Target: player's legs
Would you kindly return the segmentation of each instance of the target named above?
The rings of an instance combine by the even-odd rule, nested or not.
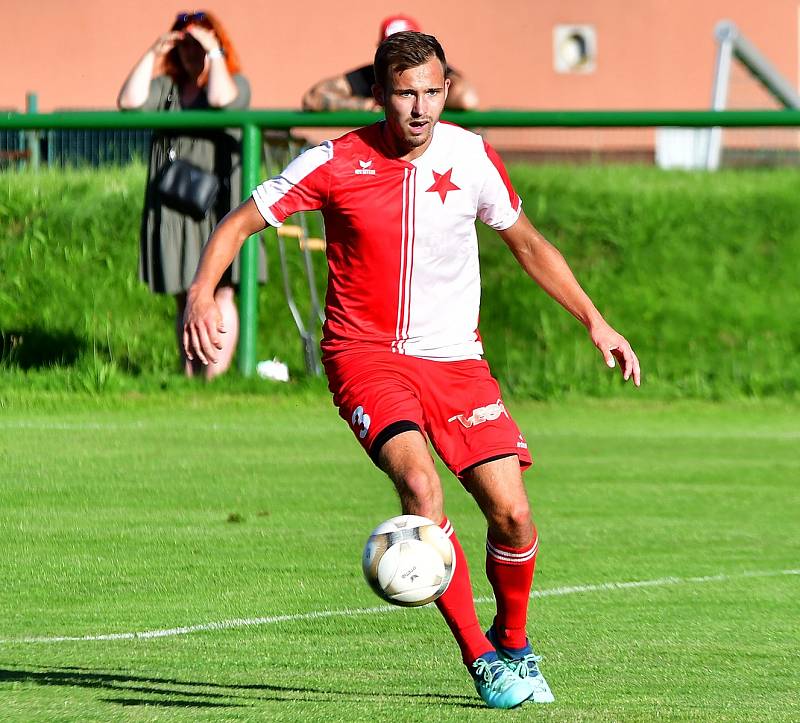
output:
[[[473,496],[486,517],[490,537],[501,544],[518,547],[530,544],[534,534],[534,527],[527,495],[523,482],[519,460],[516,455],[510,455],[468,468],[460,475],[464,486]]]
[[[475,499],[485,516],[488,524],[487,541],[486,572],[495,594],[497,611],[493,627],[499,643],[505,648],[518,649],[526,646],[526,627],[529,596],[533,578],[538,542],[517,456],[509,456],[479,465],[468,470],[462,475],[462,482]]]
[[[491,708],[510,708],[519,705],[531,696],[531,688],[529,682],[500,660],[498,654],[481,629],[475,609],[470,578],[466,559],[452,526],[444,515],[441,484],[428,448],[427,441],[420,431],[405,431],[393,436],[384,442],[379,450],[374,451],[373,457],[394,482],[404,513],[422,515],[438,523],[449,536],[455,552],[455,570],[447,591],[437,599],[436,604],[452,632],[461,650],[463,660],[473,677],[478,693]]]
[[[397,489],[403,512],[425,516],[437,522],[452,541],[456,560],[455,571],[447,590],[436,603],[452,632],[481,697],[491,707],[507,708],[518,705],[532,694],[529,683],[498,658],[498,654],[481,629],[476,615],[467,561],[452,526],[444,515],[441,484],[425,437],[426,417],[420,402],[421,392],[417,360],[393,354],[344,354],[323,359],[335,404],[357,439],[376,464],[388,474]]]
[[[384,443],[378,455],[378,463],[392,480],[400,498],[403,513],[421,515],[433,520],[448,533],[454,548],[456,559],[455,572],[448,588],[436,603],[458,643],[464,662],[468,667],[478,658],[493,650],[480,626],[475,609],[470,577],[466,559],[455,532],[444,514],[441,484],[425,438],[419,431],[402,432]]]
[[[441,484],[428,448],[427,442],[421,432],[412,430],[399,433],[384,443],[377,455],[378,464],[392,480],[399,495],[403,513],[424,516],[440,525],[443,519],[443,497]]]
[[[486,636],[515,672],[527,679],[532,689],[531,700],[542,703],[552,702],[554,698],[546,681],[538,668],[539,657],[534,654],[526,633],[527,615],[538,547],[538,536],[531,517],[530,508],[523,482],[518,457],[513,455],[481,464],[464,471],[461,481],[472,494],[486,517],[488,526],[487,539],[486,572],[495,594],[497,613]]]
[[[485,362],[473,360],[446,364],[421,362],[425,372],[421,376],[430,386],[422,393],[432,441],[438,453],[473,496],[487,519],[487,572],[494,589],[498,605],[497,629],[501,631],[500,642],[507,646],[518,647],[525,645],[528,598],[532,581],[536,547],[535,532],[520,467],[529,466],[531,461],[526,442],[504,404],[499,387]]]

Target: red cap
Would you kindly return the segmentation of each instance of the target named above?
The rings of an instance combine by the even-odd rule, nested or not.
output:
[[[421,26],[416,20],[406,15],[399,14],[386,17],[382,22],[380,28],[379,43],[395,33],[405,31],[414,31],[421,32]]]

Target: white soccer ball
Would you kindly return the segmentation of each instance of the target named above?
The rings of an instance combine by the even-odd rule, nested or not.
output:
[[[364,548],[362,559],[362,568],[366,580],[379,597],[393,604],[410,607],[425,605],[434,601],[445,592],[452,578],[456,563],[454,548],[449,538],[437,524],[425,517],[413,515],[402,515],[383,522],[373,531]]]

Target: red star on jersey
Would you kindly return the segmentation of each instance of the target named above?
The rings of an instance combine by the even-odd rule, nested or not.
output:
[[[441,174],[440,174],[433,170],[434,183],[430,188],[426,189],[426,192],[435,192],[439,194],[443,204],[449,191],[462,190],[451,181],[452,168]]]

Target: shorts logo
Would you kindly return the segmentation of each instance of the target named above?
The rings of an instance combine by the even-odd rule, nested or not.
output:
[[[498,398],[497,402],[483,407],[475,408],[469,416],[462,414],[456,415],[448,419],[448,423],[457,420],[467,429],[487,421],[492,421],[497,419],[502,415],[509,416],[502,401]]]
[[[364,439],[366,436],[370,427],[371,419],[369,415],[365,413],[363,408],[360,404],[353,412],[351,420],[352,425],[358,430],[358,435],[360,439]]]
[[[525,449],[529,448],[522,434],[519,435],[519,441],[515,445],[519,448]]]

